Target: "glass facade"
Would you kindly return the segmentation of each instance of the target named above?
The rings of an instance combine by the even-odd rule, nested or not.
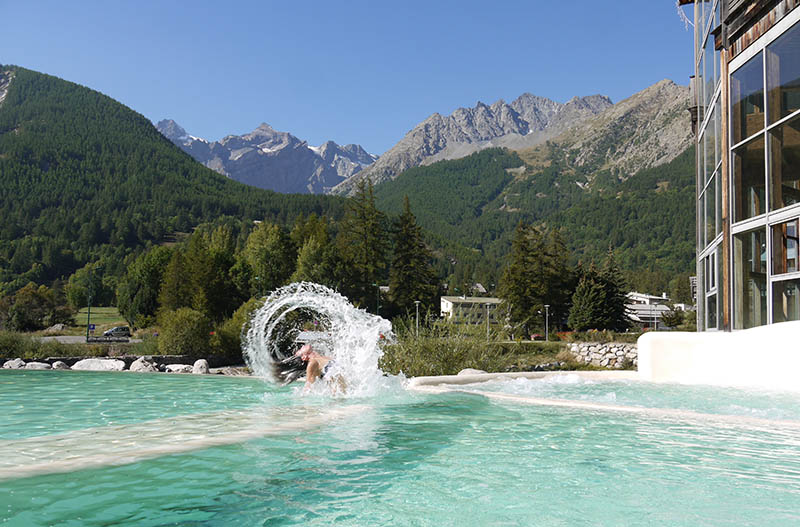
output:
[[[705,0],[695,2],[696,32],[696,101],[700,125],[698,135],[698,173],[697,214],[699,224],[697,249],[700,256],[698,302],[698,325],[704,329],[717,329],[719,325],[722,303],[718,285],[721,266],[722,201],[721,186],[721,165],[723,156],[721,128],[722,114],[720,103],[720,84],[721,60],[719,50],[715,50],[715,39],[711,32],[719,23],[719,1]]]
[[[719,30],[721,0],[695,0],[695,103],[697,107],[697,244],[698,330],[745,329],[766,324],[800,319],[800,9],[782,4],[761,13],[758,19],[745,20],[746,26],[736,25],[744,11],[728,12],[728,31]],[[759,28],[754,41],[749,39],[756,24]],[[725,45],[725,60],[716,44]],[[750,0],[748,10],[757,4]]]
[[[798,232],[800,212],[800,24],[795,24],[782,33],[754,44],[753,56],[730,73],[730,82],[732,231],[732,272],[733,329],[743,329],[765,324],[798,319],[798,286],[800,282],[800,268],[798,260]]]

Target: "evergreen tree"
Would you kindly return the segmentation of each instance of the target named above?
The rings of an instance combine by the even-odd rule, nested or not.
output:
[[[555,325],[564,318],[568,309],[570,284],[572,279],[572,272],[567,263],[568,256],[561,237],[555,231],[547,234],[532,226],[519,223],[512,244],[510,261],[504,272],[500,282],[499,293],[506,304],[511,322],[522,327],[527,334],[536,325],[544,326],[545,318],[545,304],[549,305]]]
[[[192,305],[193,293],[191,280],[186,270],[186,259],[182,249],[178,249],[173,252],[164,272],[158,298],[159,308],[159,314],[176,310],[183,307],[189,307]]]
[[[393,230],[394,251],[389,274],[389,297],[395,308],[400,313],[407,313],[415,308],[414,301],[420,301],[422,308],[426,310],[434,307],[438,290],[436,275],[431,264],[432,256],[423,240],[421,227],[416,223],[416,219],[410,209],[407,195],[404,200],[404,210],[394,223]]]
[[[604,307],[606,300],[606,291],[602,284],[598,282],[596,273],[593,269],[582,275],[574,293],[572,297],[572,306],[569,312],[568,324],[574,331],[584,331],[599,328],[606,324]]]
[[[610,247],[599,275],[600,280],[605,290],[605,317],[606,321],[604,329],[616,331],[625,331],[630,325],[628,317],[628,311],[626,307],[626,284],[621,270],[615,260],[613,251]]]
[[[364,307],[371,306],[376,294],[377,283],[383,276],[383,272],[386,266],[386,256],[388,249],[388,243],[385,226],[386,216],[376,208],[373,186],[371,181],[362,180],[358,183],[356,193],[348,200],[337,243],[340,252],[341,264],[338,270],[343,291],[356,305]]]
[[[584,331],[588,329],[623,331],[629,327],[629,323],[627,315],[625,285],[621,272],[614,259],[613,253],[610,249],[602,268],[598,271],[593,264],[582,275],[580,281],[572,298],[573,304],[569,317],[569,324],[572,329],[579,331]]]

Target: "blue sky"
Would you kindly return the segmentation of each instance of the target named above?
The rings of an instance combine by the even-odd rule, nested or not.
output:
[[[57,76],[99,90],[155,121],[172,117],[191,134],[212,140],[251,131],[263,121],[317,145],[329,139],[341,144],[359,143],[375,154],[383,153],[419,122],[434,112],[448,114],[458,107],[511,99],[527,92],[564,102],[575,95],[605,94],[617,102],[664,78],[687,85],[692,63],[692,35],[678,17],[674,0],[618,0],[610,3],[585,0],[469,1],[408,1],[294,2],[288,1],[192,2],[142,0],[134,2],[0,0],[0,63],[18,65]]]

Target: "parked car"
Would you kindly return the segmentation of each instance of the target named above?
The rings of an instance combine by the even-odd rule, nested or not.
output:
[[[118,326],[120,327],[115,327],[104,332],[102,336],[109,337],[130,337],[131,335],[130,328],[126,326]]]

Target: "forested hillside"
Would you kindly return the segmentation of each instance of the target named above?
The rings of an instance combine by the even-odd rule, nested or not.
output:
[[[248,187],[224,177],[200,165],[166,139],[146,118],[101,93],[54,77],[13,66],[0,67],[0,76],[10,83],[0,109],[0,293],[15,290],[28,282],[45,283],[65,278],[88,262],[103,262],[104,272],[118,276],[125,272],[125,259],[148,245],[169,241],[178,233],[190,232],[197,225],[228,214],[246,222],[266,220],[289,226],[300,213],[341,217],[343,200],[329,196],[285,195]]]
[[[450,266],[455,282],[460,283],[471,279],[495,283],[509,248],[514,229],[520,221],[560,230],[575,263],[601,260],[611,246],[632,287],[652,292],[669,291],[671,281],[684,281],[693,270],[694,248],[694,149],[690,148],[670,163],[641,171],[635,175],[609,171],[595,165],[575,166],[569,159],[575,154],[549,142],[535,153],[527,153],[524,161],[517,153],[498,149],[486,150],[456,161],[446,161],[408,170],[399,177],[375,187],[379,206],[390,213],[396,212],[403,196],[407,194],[420,223],[445,248],[441,259]],[[481,255],[460,253],[458,246],[474,247]]]

